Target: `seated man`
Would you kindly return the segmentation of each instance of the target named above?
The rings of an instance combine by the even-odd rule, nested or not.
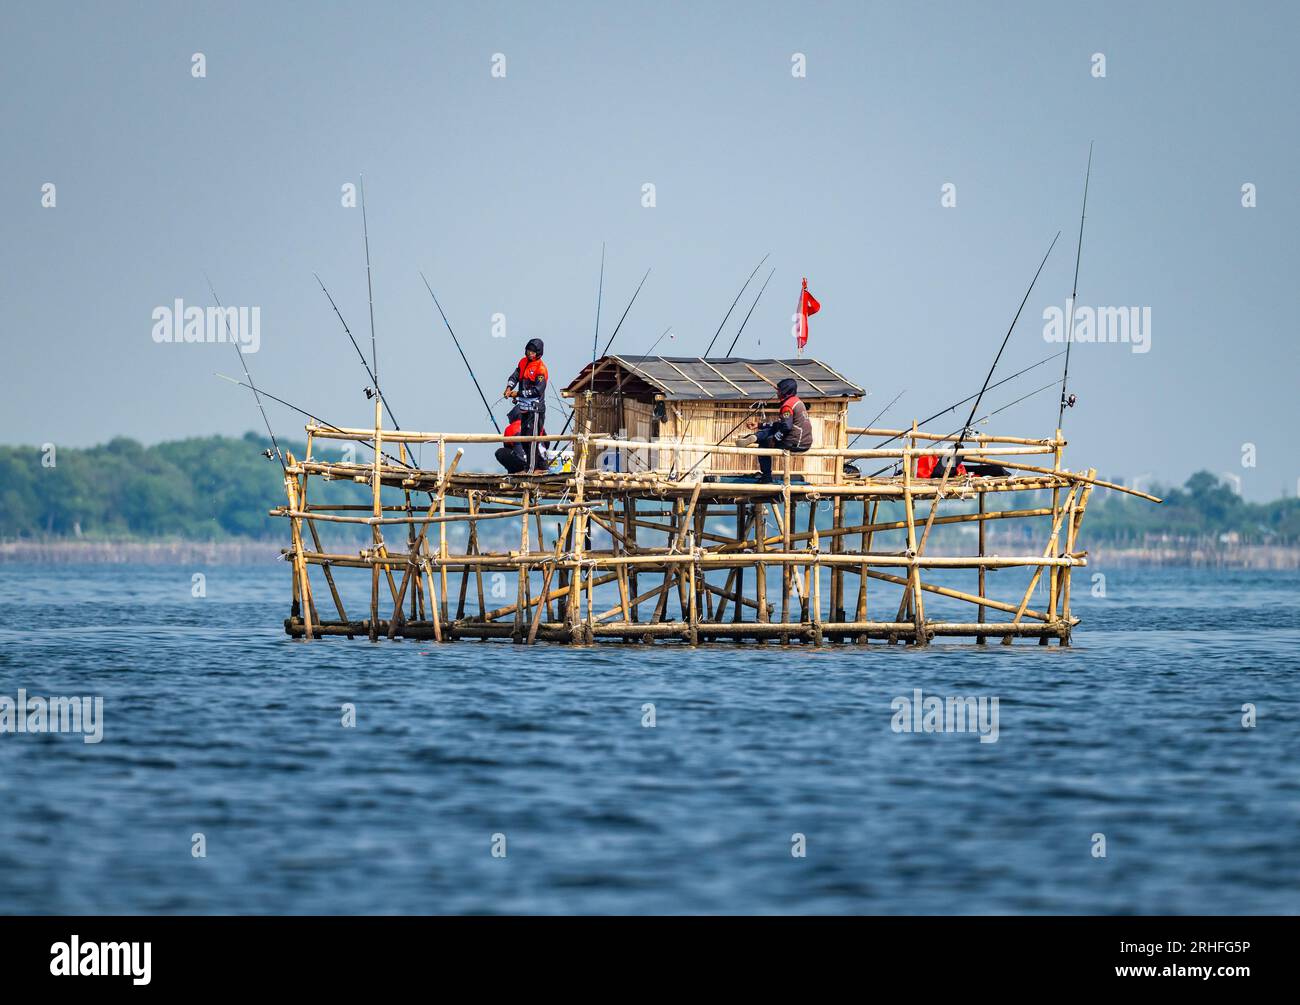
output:
[[[516,442],[512,444],[508,441],[495,451],[496,458],[509,474],[517,474],[530,468],[530,456],[538,445],[535,441],[527,444]],[[538,428],[536,433],[524,429],[523,417],[515,416],[512,409],[512,419],[504,431],[506,437],[534,435],[544,435],[546,430]],[[539,470],[544,469],[546,464],[542,451],[537,450]]]
[[[755,445],[762,448],[782,449],[794,453],[804,453],[813,446],[812,424],[806,408],[797,395],[797,382],[792,378],[785,378],[777,383],[777,392],[780,405],[780,418],[775,422],[759,426],[755,434],[746,435],[736,440],[739,445]],[[759,459],[760,473],[758,481],[765,483],[772,483],[772,457],[762,455]]]

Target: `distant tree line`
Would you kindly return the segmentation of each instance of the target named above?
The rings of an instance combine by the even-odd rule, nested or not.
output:
[[[194,540],[217,540],[230,537],[283,539],[288,533],[285,520],[267,516],[267,510],[284,502],[283,476],[277,463],[261,455],[270,442],[250,431],[241,438],[219,436],[181,440],[146,447],[131,439],[117,438],[95,448],[57,448],[51,466],[42,463],[43,451],[34,447],[0,447],[0,537],[7,539],[39,537],[145,538],[176,537]],[[1300,544],[1300,501],[1292,498],[1265,503],[1248,503],[1210,472],[1194,473],[1181,488],[1153,488],[1166,501],[1161,505],[1099,489],[1091,495],[1083,530],[1088,541],[1122,544],[1160,540],[1197,541],[1227,538],[1245,543]],[[314,501],[356,502],[370,499],[349,483],[324,483],[313,481]],[[301,443],[280,444],[300,457],[306,452]],[[401,499],[394,490],[386,490],[386,502]]]
[[[1206,470],[1192,475],[1181,487],[1154,487],[1150,491],[1164,500],[1160,505],[1115,492],[1096,490],[1090,498],[1084,521],[1085,534],[1089,539],[1119,544],[1153,542],[1166,539],[1183,542],[1199,542],[1224,539],[1249,544],[1300,544],[1300,499],[1284,498],[1265,503],[1253,503],[1245,500],[1227,483]]]
[[[7,539],[38,537],[145,538],[174,537],[197,540],[217,540],[230,537],[282,539],[287,533],[286,521],[266,515],[269,509],[286,501],[280,464],[262,455],[270,441],[251,432],[240,438],[221,436],[186,439],[146,447],[131,438],[117,438],[94,448],[55,448],[52,456],[35,447],[0,447],[0,537]],[[316,501],[358,501],[345,485],[318,485]],[[303,444],[282,442],[280,447],[303,457]]]

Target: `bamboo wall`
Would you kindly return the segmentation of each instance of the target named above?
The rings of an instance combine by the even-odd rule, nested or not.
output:
[[[731,477],[757,473],[756,461],[750,456],[709,452],[705,449],[687,449],[679,444],[732,444],[737,437],[779,417],[775,401],[756,411],[748,401],[664,401],[665,421],[653,420],[654,404],[624,397],[619,401],[615,395],[595,394],[591,396],[591,435],[614,436],[622,433],[630,440],[653,440],[663,445],[658,449],[592,452],[588,470],[700,474]],[[844,448],[847,443],[847,399],[816,399],[805,403],[812,423],[815,447]],[[791,473],[815,485],[837,482],[837,458],[792,455]],[[575,412],[573,429],[584,431],[588,405],[585,394],[574,398]]]

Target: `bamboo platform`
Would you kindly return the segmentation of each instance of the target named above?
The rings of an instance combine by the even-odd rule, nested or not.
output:
[[[501,444],[502,435],[384,430],[378,398],[373,429],[351,429],[309,424],[305,458],[287,457],[286,504],[270,511],[290,523],[290,544],[282,551],[293,569],[292,608],[284,631],[304,640],[333,636],[421,640],[510,639],[517,644],[616,642],[866,644],[876,640],[925,646],[934,638],[1029,639],[1068,645],[1078,621],[1070,609],[1072,571],[1088,563],[1077,542],[1089,497],[1096,486],[1150,497],[1061,466],[1065,443],[1058,429],[1050,439],[968,436],[957,455],[1006,467],[1008,476],[914,478],[917,457],[952,449],[954,437],[910,429],[848,428],[847,433],[898,438],[893,449],[814,448],[808,455],[832,458],[835,474],[832,482],[809,484],[792,477],[789,453],[703,443],[635,441],[582,433],[536,439],[573,444],[573,473],[510,475],[459,471],[465,444]],[[778,476],[773,484],[706,480],[697,472],[677,474],[671,453],[693,458],[707,452],[773,457]],[[1009,521],[1036,526],[1040,543],[1015,556],[988,553],[986,529]],[[348,613],[337,580],[354,569],[369,570],[369,610]],[[928,550],[935,527],[972,527],[970,555],[940,555]],[[338,463],[312,455],[321,441],[353,441],[374,450],[372,463]],[[331,523],[363,528],[367,545],[351,552],[325,551],[319,529]],[[311,503],[313,480],[358,484],[356,502]],[[633,458],[637,451],[669,452],[668,460],[633,471],[596,467],[596,457]],[[1029,582],[999,598],[990,594],[990,573],[1005,569],[1026,569]],[[484,589],[485,575],[514,579],[515,597],[499,604]],[[927,617],[926,600],[938,596],[968,613],[954,620]],[[843,464],[864,461],[901,470],[890,477],[854,477]],[[418,468],[409,458],[413,446],[436,449],[437,468]],[[960,587],[933,579],[963,569],[969,581]],[[490,549],[483,540],[502,537],[497,526],[507,527],[509,547]],[[466,532],[458,550],[452,551],[451,529]],[[1015,493],[1008,509],[992,505]],[[1039,501],[1025,507],[1025,492]]]

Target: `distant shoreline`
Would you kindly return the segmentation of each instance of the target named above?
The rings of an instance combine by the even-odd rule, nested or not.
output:
[[[134,564],[163,565],[202,562],[212,565],[261,565],[279,561],[285,542],[255,539],[232,539],[210,542],[178,540],[84,540],[53,538],[46,540],[0,541],[0,563],[69,564]],[[1099,544],[1089,549],[1089,564],[1093,567],[1140,566],[1174,566],[1279,570],[1300,569],[1300,546],[1187,544],[1143,547],[1114,547]],[[1009,542],[990,543],[990,550],[1010,554],[1017,546]]]
[[[1261,570],[1289,570],[1300,569],[1300,546],[1250,545],[1235,545],[1213,548],[1206,546],[1189,545],[1180,547],[1144,547],[1114,548],[1099,546],[1089,550],[1089,565],[1095,568],[1128,566],[1155,566],[1250,569]]]
[[[220,565],[262,565],[279,560],[283,542],[253,539],[234,539],[210,542],[179,540],[83,540],[55,538],[46,540],[0,541],[0,563],[77,564],[134,564],[163,565],[199,562]]]

